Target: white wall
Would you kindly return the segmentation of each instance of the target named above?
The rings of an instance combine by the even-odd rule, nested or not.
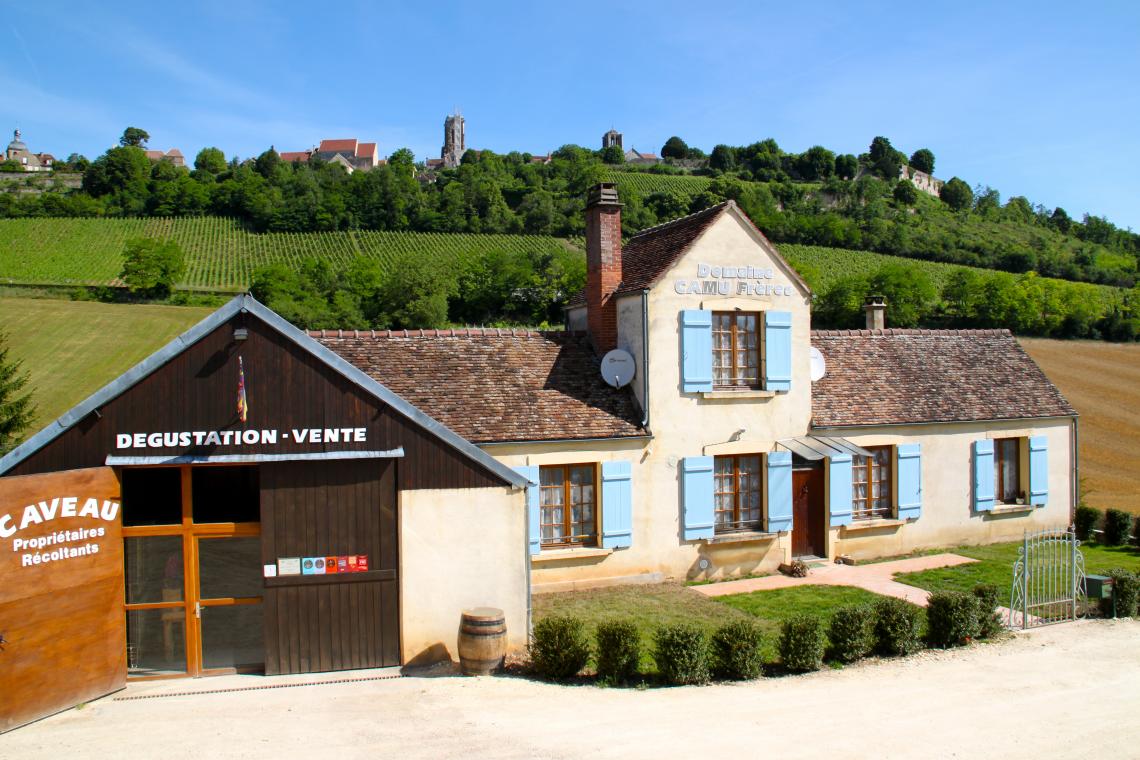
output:
[[[525,491],[506,488],[482,488],[478,489],[410,490],[400,491],[400,590],[402,663],[417,664],[449,658],[458,661],[457,642],[461,614],[465,609],[482,606],[502,608],[506,617],[509,651],[525,649],[527,638],[527,533]]]

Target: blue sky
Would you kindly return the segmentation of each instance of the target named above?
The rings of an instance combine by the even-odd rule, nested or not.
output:
[[[1140,164],[1140,8],[1138,3],[910,3],[493,3],[310,3],[206,2],[122,4],[0,0],[0,130],[20,127],[32,151],[98,156],[130,125],[148,130],[153,148],[179,147],[189,159],[209,144],[245,158],[274,145],[279,150],[307,149],[326,136],[378,141],[382,155],[407,146],[420,158],[439,155],[443,117],[457,105],[467,118],[468,147],[543,153],[568,142],[595,147],[611,125],[624,133],[626,147],[655,151],[674,133],[703,149],[773,137],[789,152],[820,144],[839,152],[862,153],[877,134],[907,153],[926,146],[936,154],[936,175],[984,185],[1080,216],[1087,211],[1140,231],[1136,170]]]

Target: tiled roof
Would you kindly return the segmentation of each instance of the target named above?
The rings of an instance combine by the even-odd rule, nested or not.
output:
[[[812,345],[824,355],[826,375],[812,386],[813,425],[821,426],[875,425],[1073,416],[1077,413],[1028,355],[1008,330],[941,330],[891,329],[884,330],[812,331]]]
[[[283,152],[279,154],[281,160],[285,162],[291,162],[296,161],[307,162],[310,157],[310,153],[307,151],[295,151],[293,152]]]
[[[176,148],[172,148],[164,155],[174,157],[183,157],[182,152]]]
[[[354,155],[358,141],[353,137],[352,139],[340,139],[322,140],[319,146],[318,151],[323,153],[328,152],[346,152]]]
[[[369,143],[359,143],[356,148],[356,158],[372,157],[376,152],[377,144],[373,142]]]
[[[693,243],[719,216],[733,202],[725,201],[702,211],[644,230],[633,236],[622,247],[622,280],[616,292],[621,293],[637,291],[650,287],[686,252]],[[584,289],[569,299],[566,306],[571,307],[586,305]]]
[[[628,387],[617,391],[604,383],[598,372],[598,362],[584,334],[518,330],[473,329],[465,330],[361,331],[311,331],[312,337],[418,408],[474,443],[627,437],[643,435],[637,403]]]

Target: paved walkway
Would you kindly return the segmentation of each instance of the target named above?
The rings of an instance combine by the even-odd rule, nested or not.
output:
[[[906,573],[971,563],[977,560],[950,553],[943,553],[934,555],[863,565],[852,566],[833,563],[810,569],[806,577],[796,578],[780,574],[771,576],[709,584],[691,587],[708,597],[769,590],[806,585],[830,585],[859,587],[879,594],[903,599],[916,605],[926,607],[929,591],[894,581],[893,576],[898,573]]]

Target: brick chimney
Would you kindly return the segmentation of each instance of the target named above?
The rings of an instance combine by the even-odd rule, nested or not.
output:
[[[622,279],[621,206],[614,183],[600,183],[589,190],[585,214],[587,258],[587,277],[586,292],[588,329],[596,351],[602,355],[617,346],[617,328],[616,305],[613,295]]]
[[[871,330],[881,330],[885,329],[885,313],[887,305],[884,295],[871,295],[866,297],[864,307],[866,318],[866,329]]]

